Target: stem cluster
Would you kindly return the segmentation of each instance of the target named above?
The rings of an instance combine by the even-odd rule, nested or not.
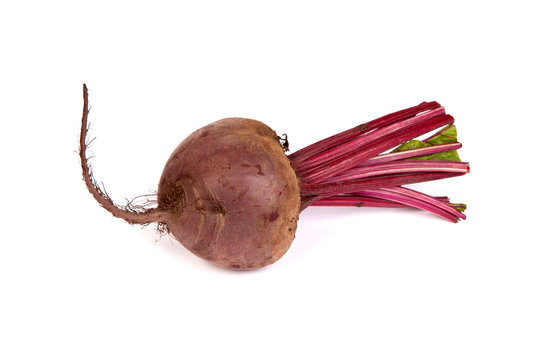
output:
[[[454,119],[438,102],[424,102],[416,106],[387,115],[317,142],[290,155],[291,164],[301,180],[301,190],[303,209],[309,206],[364,206],[387,207],[411,207],[429,211],[450,221],[456,222],[465,218],[463,204],[452,204],[447,197],[433,197],[404,187],[403,185],[463,175],[469,172],[469,164],[458,159],[444,160],[443,154],[457,151],[462,145],[445,131],[452,126]],[[412,140],[418,137],[440,128],[444,128],[434,135],[422,141]]]

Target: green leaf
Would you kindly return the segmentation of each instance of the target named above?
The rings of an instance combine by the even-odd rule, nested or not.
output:
[[[466,204],[457,204],[452,203],[448,204],[450,205],[456,209],[457,210],[461,212],[464,212],[465,211],[467,207]]]
[[[401,145],[391,152],[397,152],[432,146],[435,145],[457,142],[457,131],[455,125],[448,125],[431,137],[423,141],[417,140],[411,140]],[[422,156],[411,158],[413,160],[428,160],[461,161],[456,150],[446,151],[429,155]]]
[[[423,142],[419,140],[411,140],[401,145],[392,151],[392,153],[397,152],[409,150],[426,147],[430,146],[430,144]]]
[[[448,126],[444,128],[433,136],[424,141],[432,145],[435,145],[448,143],[457,142],[457,131],[455,125],[448,125]]]

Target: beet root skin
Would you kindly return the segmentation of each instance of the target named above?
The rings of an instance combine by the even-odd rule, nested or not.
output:
[[[300,191],[299,180],[287,157],[275,132],[263,123],[255,120],[242,118],[227,118],[210,124],[196,131],[185,139],[174,151],[165,165],[158,187],[158,208],[169,209],[163,221],[172,235],[194,254],[221,267],[243,270],[259,268],[274,263],[286,253],[294,239],[300,208]]]

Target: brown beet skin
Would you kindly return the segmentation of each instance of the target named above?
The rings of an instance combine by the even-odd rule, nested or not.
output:
[[[294,238],[300,209],[300,194],[299,181],[274,131],[259,121],[241,118],[227,118],[208,125],[196,131],[184,140],[171,155],[163,171],[158,188],[158,208],[169,210],[164,221],[172,235],[194,254],[219,266],[232,269],[252,269],[269,265],[282,257],[289,248]]]

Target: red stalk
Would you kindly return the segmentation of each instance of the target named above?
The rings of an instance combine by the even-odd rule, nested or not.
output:
[[[362,192],[362,194],[379,197],[400,203],[431,212],[448,220],[456,223],[460,218],[465,219],[465,215],[456,210],[447,204],[438,201],[426,195],[419,193],[416,194],[412,193],[408,193],[408,189],[400,188],[401,190],[396,191],[396,188],[389,189],[367,190]]]
[[[342,194],[351,193],[363,190],[369,190],[415,183],[441,179],[457,176],[461,174],[440,172],[438,173],[426,173],[416,173],[384,176],[365,179],[354,181],[321,184],[319,183],[301,183],[301,194],[305,196],[316,196],[325,197]]]
[[[358,165],[359,166],[364,166],[383,163],[387,163],[393,161],[434,154],[446,151],[459,150],[462,146],[462,144],[458,142],[445,144],[437,145],[409,150],[402,151],[398,152],[385,154],[376,156]]]
[[[447,115],[437,117],[403,130],[391,134],[378,139],[371,143],[359,148],[352,152],[343,154],[329,161],[322,163],[308,171],[299,171],[297,172],[305,182],[320,182],[330,178],[363,162],[383,152],[391,149],[399,145],[416,137],[445,125],[451,124],[454,120],[452,116]]]
[[[300,171],[315,166],[313,165],[324,163],[355,150],[366,146],[381,138],[405,129],[413,125],[444,115],[444,108],[440,107],[419,115],[384,127],[373,131],[325,152],[324,152],[305,160],[301,163],[296,165],[296,169]]]
[[[375,207],[398,208],[406,208],[411,206],[378,197],[359,195],[362,192],[358,192],[350,195],[337,195],[317,200],[312,203],[311,206],[336,206],[343,207],[347,206],[362,207]],[[451,206],[454,204],[449,204],[449,198],[444,196],[440,197],[433,197],[434,199],[448,204]]]
[[[424,102],[416,106],[392,113],[342,132],[317,142],[297,151],[289,156],[294,166],[302,163],[305,160],[320,153],[351,140],[361,135],[378,128],[389,125],[416,115],[422,112],[440,107],[440,105],[436,102]]]
[[[466,217],[464,214],[457,210],[449,204],[430,196],[417,191],[416,191],[402,187],[392,187],[394,188],[383,189],[389,192],[399,194],[407,197],[412,198],[435,207],[438,209],[454,216],[461,219],[465,219]],[[435,211],[431,210],[426,206],[421,208],[429,211],[436,213]]]
[[[404,173],[421,172],[449,172],[460,174],[464,174],[468,172],[469,168],[469,164],[464,162],[443,161],[423,160],[412,160],[406,161],[402,160],[389,163],[377,164],[366,166],[361,166],[350,169],[334,177],[323,182],[323,183],[332,182],[338,182],[351,181],[364,178],[383,175]]]
[[[387,200],[374,197],[355,195],[338,195],[326,198],[315,201],[310,206],[344,206],[367,207],[375,207],[398,208],[404,208],[409,206],[403,204],[392,201]]]
[[[373,190],[366,190],[358,192],[354,195],[348,196],[334,196],[316,201],[311,206],[367,206],[378,207],[401,208],[412,207],[431,212],[452,222],[456,222],[460,219],[466,219],[465,215],[458,211],[449,204],[446,197],[437,198],[408,189],[401,187],[394,187],[390,188]]]

